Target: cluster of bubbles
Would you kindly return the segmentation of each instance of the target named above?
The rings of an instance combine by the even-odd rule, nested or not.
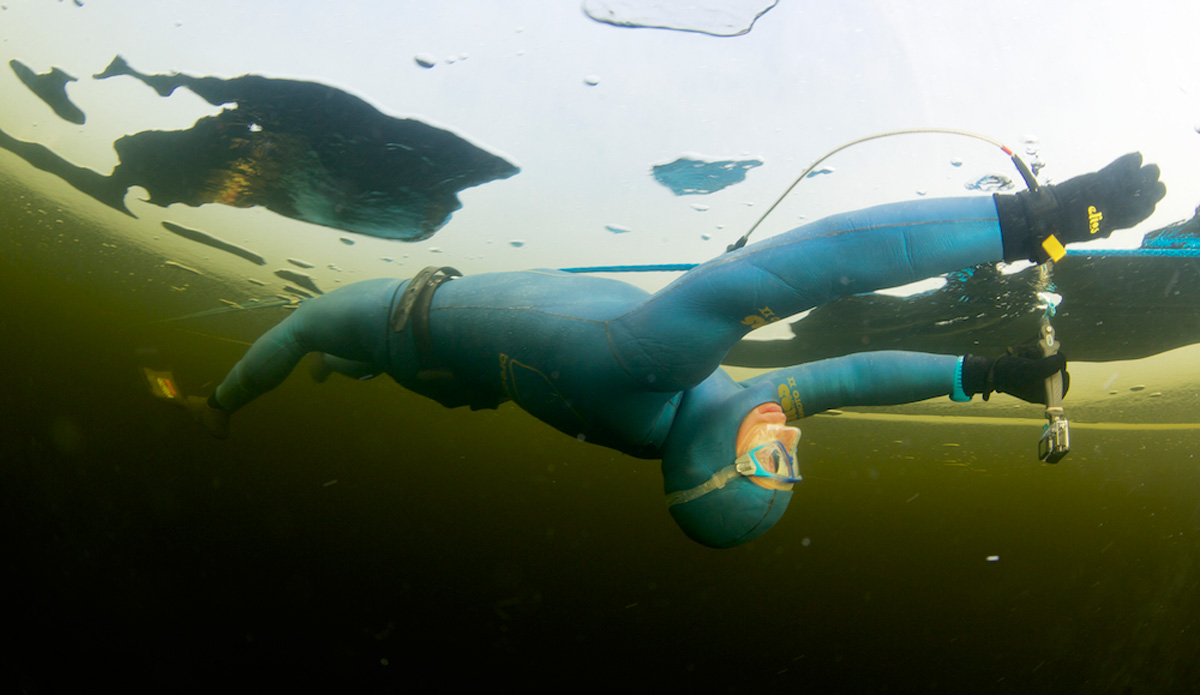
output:
[[[964,183],[965,189],[986,192],[995,192],[1011,190],[1015,187],[1014,180],[1008,176],[1000,174],[987,174]],[[1036,176],[1047,164],[1040,158],[1040,146],[1039,139],[1033,135],[1027,135],[1023,138],[1024,154],[1029,158],[1027,163],[1032,173]],[[950,162],[953,167],[961,167],[963,163],[962,159],[954,158]]]

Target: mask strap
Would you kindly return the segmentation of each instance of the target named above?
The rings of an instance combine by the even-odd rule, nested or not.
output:
[[[717,489],[722,489],[731,479],[743,477],[737,470],[736,465],[732,464],[719,470],[704,483],[692,488],[671,493],[666,496],[667,507],[692,501]]]

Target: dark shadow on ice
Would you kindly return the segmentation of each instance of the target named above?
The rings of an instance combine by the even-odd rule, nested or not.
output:
[[[323,293],[317,286],[311,275],[302,272],[289,269],[278,269],[274,274],[281,279],[295,283],[309,292],[319,295]]]
[[[219,114],[199,119],[190,129],[181,131],[145,131],[120,138],[113,144],[120,161],[108,177],[76,166],[39,144],[20,142],[0,132],[0,146],[109,206],[129,214],[122,200],[131,186],[144,187],[154,205],[219,203],[236,207],[261,206],[291,218],[369,236],[410,241],[430,238],[462,206],[456,194],[464,189],[518,174],[519,168],[451,133],[415,120],[389,117],[355,96],[326,85],[250,75],[229,79],[180,75],[143,75],[132,69],[119,55],[97,79],[126,75],[140,80],[164,96],[183,86],[212,104],[227,106]]]
[[[676,195],[709,194],[744,181],[748,170],[762,165],[761,160],[735,160],[705,161],[686,157],[682,157],[672,162],[652,167],[652,174],[657,181],[668,188]]]
[[[34,167],[52,174],[56,175],[81,192],[121,212],[133,216],[123,203],[128,186],[113,177],[101,175],[92,170],[76,166],[42,145],[18,141],[0,130],[0,147],[18,156]]]
[[[87,116],[69,98],[66,93],[66,84],[78,80],[56,66],[49,73],[38,74],[18,60],[13,59],[8,63],[21,82],[43,101],[61,118],[69,122],[83,125]]]
[[[260,255],[250,250],[215,237],[205,232],[186,227],[167,221],[162,221],[162,226],[169,231],[179,236],[237,256],[261,266],[266,264],[265,259]]]
[[[940,353],[997,355],[1007,347],[1023,344],[1036,337],[1044,311],[1035,291],[1039,275],[1035,266],[1007,276],[989,264],[949,276],[944,288],[904,298],[875,294],[850,296],[818,308],[791,325],[795,337],[787,340],[741,341],[724,361],[729,365],[772,368],[868,350],[902,349]],[[1147,234],[1140,249],[1070,253],[1054,266],[1052,291],[1064,297],[1052,322],[1069,360],[1098,361],[1138,359],[1200,341],[1200,221],[1195,218]]]

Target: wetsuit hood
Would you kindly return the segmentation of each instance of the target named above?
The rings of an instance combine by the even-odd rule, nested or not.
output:
[[[713,475],[732,465],[736,457],[736,438],[741,422],[755,406],[779,399],[769,382],[738,384],[723,371],[719,370],[698,386],[685,393],[663,451],[664,492],[668,495],[694,489],[713,479]],[[677,524],[692,539],[709,547],[728,548],[747,542],[771,528],[786,510],[793,492],[766,489],[737,474],[719,487],[686,501],[670,504],[669,510]]]

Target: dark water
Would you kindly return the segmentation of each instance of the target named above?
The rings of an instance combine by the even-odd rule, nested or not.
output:
[[[206,392],[245,348],[220,337],[249,338],[280,316],[267,313],[166,325],[148,321],[185,311],[158,276],[159,261],[112,238],[10,182],[0,188],[3,384],[0,394],[0,483],[7,584],[3,623],[17,645],[2,652],[6,691],[40,693],[114,682],[134,691],[283,690],[320,675],[346,676],[337,692],[417,689],[430,678],[500,693],[543,687],[675,692],[1188,692],[1200,686],[1200,556],[1200,476],[1194,456],[1200,437],[1189,431],[1078,429],[1071,457],[1054,468],[1031,461],[1032,435],[1010,427],[820,418],[804,423],[805,480],[780,526],[763,538],[730,552],[703,549],[677,532],[665,510],[656,465],[566,439],[508,406],[494,412],[449,411],[384,381],[312,383],[299,372],[280,389],[238,414],[230,441],[213,441],[170,406],[148,396],[140,366],[172,367],[187,389]],[[257,676],[228,680],[243,665]]]

